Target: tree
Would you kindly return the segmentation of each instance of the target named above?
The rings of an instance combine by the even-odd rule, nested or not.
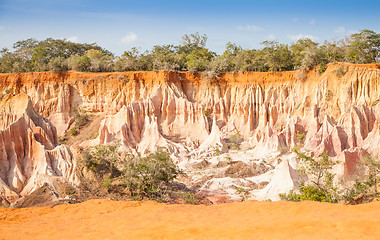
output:
[[[318,43],[313,42],[311,39],[307,38],[303,39],[299,39],[297,42],[290,45],[290,49],[292,53],[293,57],[294,64],[296,68],[302,67],[305,56],[307,53],[307,51],[311,52],[311,51],[315,52],[318,48]]]
[[[302,181],[299,187],[299,192],[291,191],[287,194],[280,194],[281,199],[285,200],[296,201],[301,201],[306,200],[326,202],[336,202],[340,199],[337,193],[338,187],[334,183],[334,175],[336,174],[332,173],[332,169],[338,162],[331,160],[326,152],[319,155],[317,159],[310,156],[307,153],[300,151],[297,146],[294,150],[299,160],[299,165],[297,170],[300,177],[309,179],[306,181]]]
[[[276,41],[265,41],[261,43],[261,44],[265,46],[260,53],[261,53],[265,62],[264,63],[266,67],[267,67],[269,71],[277,71],[292,70],[293,68],[292,56],[291,51],[290,51],[288,46],[284,44],[280,44]]]
[[[362,30],[361,32],[350,35],[350,37],[346,39],[349,45],[346,55],[347,59],[352,62],[357,63],[365,63],[378,62],[380,57],[379,55],[380,49],[380,34],[376,34],[376,32],[369,30]]]
[[[182,38],[181,44],[180,44],[178,52],[181,53],[190,54],[192,51],[204,48],[206,47],[207,37],[207,35],[205,34],[201,35],[197,32],[194,34],[185,34]]]

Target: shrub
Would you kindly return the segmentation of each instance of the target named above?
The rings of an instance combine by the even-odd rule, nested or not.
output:
[[[318,71],[319,75],[321,75],[325,72],[327,68],[325,64],[319,64]]]
[[[298,146],[293,150],[297,155],[298,159],[300,160],[299,165],[297,170],[300,177],[307,177],[309,182],[302,181],[299,187],[299,192],[291,191],[287,194],[279,194],[280,198],[284,200],[295,201],[309,200],[313,201],[332,202],[336,202],[340,199],[337,192],[338,188],[333,181],[335,174],[332,173],[332,169],[338,162],[331,160],[326,152],[323,153],[318,156],[318,159],[314,159],[307,154],[300,151]]]
[[[177,194],[180,198],[182,202],[182,203],[189,204],[197,204],[198,200],[199,202],[199,197],[195,194],[191,192],[187,191],[183,191],[185,192],[181,192]]]
[[[218,143],[217,142],[214,148],[214,153],[217,157],[218,156],[222,153],[222,146]]]
[[[301,185],[299,189],[299,193],[296,192],[292,190],[287,194],[281,194],[279,195],[282,200],[292,201],[296,201],[296,202],[308,200],[310,201],[329,202],[337,202],[337,200],[332,197],[334,195],[329,192],[326,192],[319,188],[315,186],[309,185],[306,186],[302,184]]]
[[[79,131],[77,127],[75,126],[70,129],[69,130],[69,134],[75,136],[79,134]]]
[[[341,66],[339,66],[339,67],[336,71],[336,76],[338,77],[342,77],[346,74],[347,70],[345,67]]]
[[[225,139],[226,143],[228,149],[239,150],[240,150],[240,146],[244,139],[243,139],[242,135],[238,132],[232,135],[228,138]]]
[[[63,137],[58,137],[58,142],[59,144],[63,144],[69,139],[65,136],[61,136]]]
[[[96,173],[101,175],[102,177],[106,174],[111,175],[108,177],[115,177],[120,176],[120,173],[116,167],[116,163],[120,161],[121,155],[117,151],[118,145],[98,145],[85,150],[82,154],[82,160],[86,167]]]
[[[74,119],[74,126],[69,130],[69,134],[75,136],[79,134],[81,128],[89,122],[88,116],[86,112],[82,110],[78,109],[74,109],[73,111]]]
[[[162,201],[164,197],[171,193],[171,182],[181,173],[177,166],[173,163],[169,153],[164,149],[158,149],[155,153],[150,153],[144,157],[139,156],[135,157],[131,156],[124,157],[121,153],[117,151],[118,145],[97,145],[82,152],[82,162],[86,168],[94,172],[101,187],[105,188],[108,192],[120,189],[127,189],[132,199],[139,200],[146,198],[154,200]]]
[[[163,149],[158,149],[155,153],[151,153],[144,157],[130,157],[124,160],[122,170],[121,178],[123,182],[128,188],[132,196],[142,198],[146,197],[150,199],[160,199],[165,193],[166,185],[174,179],[176,178],[180,171],[172,161],[168,152]]]
[[[74,124],[79,128],[80,128],[87,124],[89,121],[87,113],[84,110],[80,109],[74,109],[73,112],[74,117],[75,121]]]

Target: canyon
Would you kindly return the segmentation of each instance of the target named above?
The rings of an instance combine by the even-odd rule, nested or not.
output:
[[[297,145],[315,157],[326,151],[331,158],[340,161],[334,170],[339,179],[349,180],[355,174],[357,162],[366,155],[379,156],[380,149],[380,64],[357,65],[344,63],[331,63],[323,73],[317,67],[309,71],[224,73],[211,80],[199,73],[178,72],[174,71],[104,73],[60,72],[48,72],[0,74],[0,91],[2,99],[0,103],[0,201],[4,204],[10,204],[28,195],[46,183],[53,192],[58,180],[67,183],[74,187],[78,186],[80,181],[75,171],[79,157],[79,149],[100,144],[119,144],[119,151],[143,155],[162,147],[168,150],[173,160],[187,175],[178,180],[190,188],[205,195],[212,203],[240,201],[241,197],[236,189],[241,188],[248,190],[250,199],[263,200],[279,200],[278,193],[285,193],[298,186],[300,180],[297,174],[297,156],[290,150]],[[75,120],[74,111],[84,112],[97,121],[90,122],[91,128],[85,128],[78,134],[84,136],[68,145],[58,142],[59,138],[66,135]]]

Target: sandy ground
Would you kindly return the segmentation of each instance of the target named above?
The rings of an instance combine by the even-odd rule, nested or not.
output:
[[[134,239],[380,239],[380,202],[353,206],[334,204],[311,202],[294,203],[290,202],[261,202],[251,201],[207,206],[201,205],[170,205],[153,202],[119,202],[107,200],[91,200],[84,203],[71,205],[67,204],[54,207],[48,207],[17,209],[0,208],[0,239]]]

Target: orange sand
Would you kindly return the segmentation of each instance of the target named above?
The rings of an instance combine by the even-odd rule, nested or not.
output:
[[[72,205],[62,205],[54,207],[15,209],[0,208],[0,239],[134,239],[380,239],[380,202],[353,206],[348,206],[337,204],[310,202],[295,203],[289,202],[259,202],[253,201],[206,206],[202,205],[170,205],[153,202],[118,202],[107,200],[91,200],[84,203]]]

